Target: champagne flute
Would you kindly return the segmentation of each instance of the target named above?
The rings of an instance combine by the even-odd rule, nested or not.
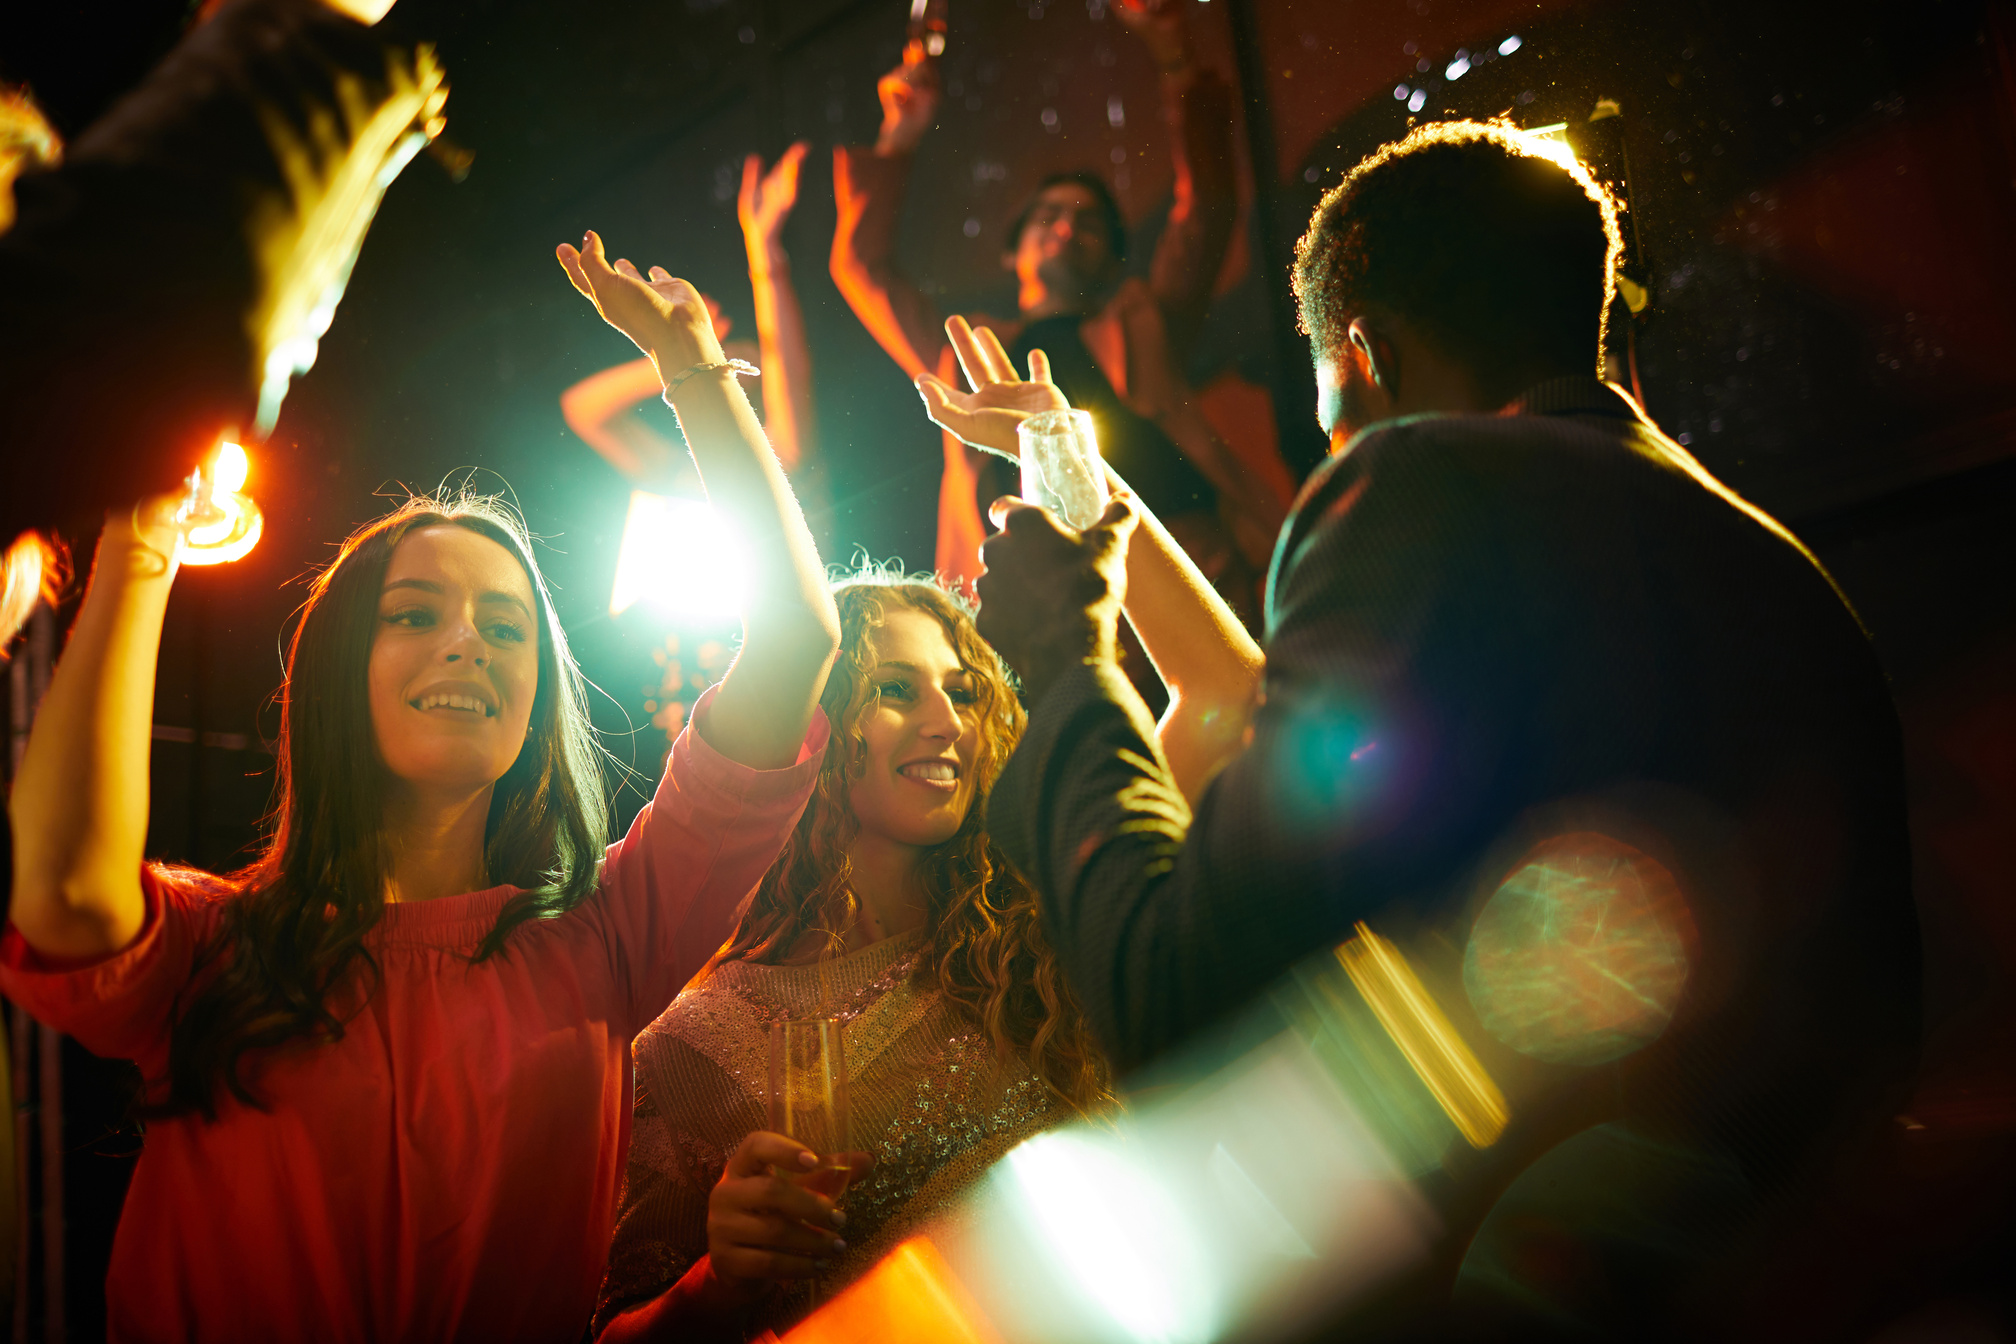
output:
[[[770,1027],[768,1128],[809,1147],[819,1159],[816,1168],[793,1178],[836,1203],[844,1193],[853,1170],[846,1156],[851,1148],[846,1070],[841,1020],[830,1017],[774,1021]]]
[[[1080,409],[1042,411],[1023,420],[1017,427],[1022,497],[1049,510],[1068,526],[1081,531],[1097,522],[1108,501],[1107,484],[1090,413]]]

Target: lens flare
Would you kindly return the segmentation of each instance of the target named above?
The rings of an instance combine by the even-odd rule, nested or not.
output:
[[[1336,948],[1336,956],[1358,990],[1420,1078],[1467,1141],[1479,1150],[1492,1145],[1504,1131],[1510,1117],[1506,1099],[1394,944],[1381,937],[1361,922],[1355,937]]]
[[[851,1344],[871,1340],[883,1344],[998,1344],[999,1337],[986,1324],[959,1277],[928,1237],[918,1236],[905,1242],[832,1302],[783,1337],[783,1344]]]
[[[1478,913],[1465,952],[1462,980],[1484,1029],[1514,1050],[1550,1063],[1589,1066],[1621,1058],[1655,1041],[1672,1021],[1689,977],[1694,925],[1678,883],[1666,866],[1638,849],[1598,832],[1576,832],[1545,839],[1522,858]]]
[[[214,489],[219,492],[233,494],[241,492],[249,476],[249,458],[244,448],[236,443],[227,441],[220,444],[213,468],[215,479]]]
[[[740,538],[706,502],[633,491],[622,539],[610,602],[612,617],[640,601],[667,614],[709,620],[731,620],[742,611],[748,587],[748,560]]]
[[[1129,1338],[1147,1344],[1172,1344],[1208,1338],[1215,1313],[1206,1295],[1210,1273],[1185,1219],[1154,1176],[1108,1144],[1079,1133],[1060,1131],[1031,1138],[1008,1155],[1007,1166],[1057,1258],[1085,1293],[1108,1312]]]

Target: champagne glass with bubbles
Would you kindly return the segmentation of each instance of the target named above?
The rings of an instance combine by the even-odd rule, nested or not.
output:
[[[1046,508],[1069,527],[1082,531],[1097,522],[1108,502],[1107,484],[1091,415],[1081,409],[1044,411],[1027,417],[1017,426],[1022,498]]]
[[[793,1179],[836,1202],[845,1191],[852,1169],[847,1156],[852,1147],[848,1108],[847,1076],[841,1021],[833,1016],[772,1022],[770,1032],[768,1129],[801,1143],[817,1154],[818,1166],[802,1175],[792,1173]]]

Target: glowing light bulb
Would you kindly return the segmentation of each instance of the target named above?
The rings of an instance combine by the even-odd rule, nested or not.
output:
[[[263,534],[263,515],[250,498],[240,493],[249,475],[249,456],[239,444],[223,441],[207,467],[199,467],[188,479],[188,494],[175,517],[185,533],[181,559],[184,564],[211,565],[232,562],[251,552]]]

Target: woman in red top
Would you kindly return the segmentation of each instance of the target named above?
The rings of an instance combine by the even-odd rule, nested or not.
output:
[[[609,268],[591,234],[586,257],[561,249],[571,275],[658,363],[713,502],[743,531],[755,570],[742,654],[675,746],[656,795],[626,837],[600,854],[605,814],[580,681],[520,526],[484,500],[414,501],[357,533],[315,585],[288,657],[275,835],[257,863],[230,878],[143,865],[154,661],[180,539],[162,500],[108,526],[70,644],[42,706],[10,803],[16,858],[11,923],[0,946],[0,987],[30,1011],[101,1053],[138,1061],[155,1111],[115,1243],[107,1296],[114,1340],[578,1340],[595,1302],[630,1125],[632,1039],[725,938],[736,906],[774,859],[812,789],[828,731],[816,701],[836,648],[837,619],[809,533],[691,287]]]

